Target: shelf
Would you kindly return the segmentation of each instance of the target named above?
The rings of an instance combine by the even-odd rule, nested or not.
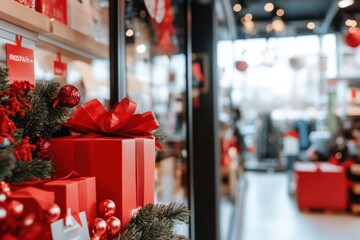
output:
[[[90,53],[96,57],[101,58],[108,58],[109,54],[109,47],[96,41],[90,37],[83,34],[72,29],[66,25],[62,23],[52,19],[50,22],[50,32],[43,35],[50,37],[48,38],[53,39],[62,43],[68,45],[72,48],[77,49]],[[40,41],[42,39],[39,37]],[[44,39],[46,38],[41,38]]]
[[[0,7],[0,19],[4,20],[32,32],[41,33],[45,33],[50,31],[50,26],[48,17],[41,14],[18,3],[13,0],[1,0]]]

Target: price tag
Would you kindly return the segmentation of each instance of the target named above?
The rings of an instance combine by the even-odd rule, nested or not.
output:
[[[34,82],[35,77],[34,74],[34,54],[33,49],[25,48],[21,46],[22,36],[16,35],[16,45],[10,44],[6,44],[6,55],[7,67],[9,70],[9,74],[8,78],[9,82],[26,80],[35,85]]]
[[[59,76],[66,76],[67,70],[67,64],[66,64],[62,62],[61,61],[61,56],[59,52],[57,54],[58,59],[55,61],[54,62],[54,75]]]

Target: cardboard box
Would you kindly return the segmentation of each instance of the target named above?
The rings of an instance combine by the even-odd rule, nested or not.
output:
[[[90,0],[67,0],[68,25],[73,29],[86,35],[91,36],[92,36],[93,32],[94,24],[92,17],[92,13]]]

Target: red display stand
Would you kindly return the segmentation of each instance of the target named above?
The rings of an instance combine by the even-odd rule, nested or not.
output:
[[[346,210],[348,202],[346,173],[343,168],[329,163],[311,162],[299,162],[294,164],[294,168],[296,183],[296,198],[299,209],[304,210],[332,210],[341,211]]]

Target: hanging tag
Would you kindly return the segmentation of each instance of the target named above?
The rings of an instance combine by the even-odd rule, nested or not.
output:
[[[21,81],[26,80],[35,85],[34,82],[35,77],[34,74],[34,54],[33,49],[25,48],[21,46],[22,36],[16,35],[16,45],[10,44],[6,44],[6,57],[7,67],[9,70],[9,74],[8,79],[10,82],[17,81]]]
[[[62,62],[61,61],[61,56],[59,52],[58,51],[57,56],[58,57],[57,61],[54,61],[54,75],[59,76],[66,76],[67,70],[67,64],[66,64]]]

